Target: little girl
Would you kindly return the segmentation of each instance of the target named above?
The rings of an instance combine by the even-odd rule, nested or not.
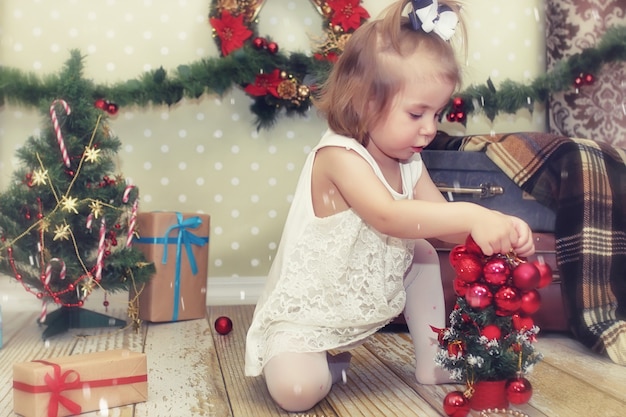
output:
[[[268,276],[266,287],[257,305],[247,337],[245,371],[248,376],[264,375],[270,395],[284,410],[295,412],[308,410],[327,395],[333,383],[344,378],[350,355],[347,351],[332,357],[328,350],[344,351],[356,346],[403,312],[415,347],[417,381],[424,384],[449,382],[448,375],[433,363],[438,343],[429,326],[445,327],[445,308],[437,253],[425,239],[435,237],[452,242],[462,242],[470,234],[486,255],[514,250],[521,256],[530,256],[534,251],[531,231],[524,221],[471,203],[446,201],[434,184],[420,158],[420,152],[434,139],[441,114],[455,89],[460,85],[460,69],[449,41],[458,23],[459,4],[452,0],[401,0],[388,8],[381,19],[367,22],[352,35],[315,103],[328,122],[330,128],[306,160],[282,236],[280,246]],[[402,16],[409,2],[409,18]]]

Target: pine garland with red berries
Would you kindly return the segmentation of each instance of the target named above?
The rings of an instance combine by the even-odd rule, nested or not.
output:
[[[259,35],[256,28],[262,2],[251,0],[212,0],[209,17],[214,38],[220,50],[220,56],[179,65],[175,70],[167,71],[162,67],[144,73],[136,78],[110,85],[96,85],[91,100],[105,97],[121,106],[163,104],[172,105],[186,97],[196,99],[207,93],[222,95],[234,87],[243,87],[254,101],[249,110],[256,116],[257,129],[271,128],[282,114],[304,116],[311,109],[311,95],[327,75],[353,31],[370,17],[359,0],[310,0],[320,14],[326,38],[315,44],[309,53],[296,52],[285,53],[275,41]],[[594,76],[605,64],[616,61],[626,61],[626,25],[616,25],[608,29],[598,44],[557,63],[552,70],[528,82],[503,81],[498,87],[489,79],[485,83],[471,85],[451,99],[445,111],[448,121],[465,124],[469,115],[482,112],[490,121],[502,113],[513,114],[522,109],[533,110],[536,103],[545,102],[551,94],[578,88],[594,82]],[[39,76],[8,67],[0,66],[0,106],[6,100],[37,107],[42,99],[51,99],[49,92],[55,90],[54,79]]]

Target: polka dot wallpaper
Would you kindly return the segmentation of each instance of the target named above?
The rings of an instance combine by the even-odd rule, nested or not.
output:
[[[325,123],[312,112],[305,118],[282,118],[272,130],[257,131],[248,108],[250,101],[237,87],[222,96],[206,95],[197,100],[186,100],[171,107],[159,106],[121,108],[118,114],[110,119],[110,125],[124,145],[118,155],[119,171],[141,190],[141,211],[163,210],[210,213],[211,217],[210,277],[262,277],[267,273],[277,246],[294,187],[305,156],[316,143],[325,129]],[[110,0],[90,1],[68,0],[1,0],[0,5],[0,64],[44,76],[58,71],[69,57],[69,49],[78,48],[85,54],[86,76],[100,83],[112,83],[138,77],[144,71],[160,67],[170,70],[201,58],[218,56],[208,21],[209,0]],[[467,3],[469,41],[465,84],[484,83],[490,76],[496,85],[504,79],[530,80],[544,71],[543,0],[473,0]],[[276,40],[283,51],[309,51],[311,39],[321,35],[321,18],[310,2],[303,0],[266,0],[260,15],[259,32]],[[6,102],[0,109],[0,191],[6,187],[16,166],[15,150],[31,135],[37,135],[44,118],[33,109]],[[500,116],[492,123],[479,113],[471,117],[466,129],[459,125],[443,125],[451,133],[483,133],[492,131],[545,130],[545,113],[539,104],[534,112]],[[364,5],[373,17],[389,4],[391,0],[364,0]]]

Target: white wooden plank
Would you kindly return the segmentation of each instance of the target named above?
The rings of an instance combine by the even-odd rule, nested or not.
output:
[[[149,393],[148,402],[137,404],[135,408],[135,417],[167,416],[172,417],[187,417],[191,416],[224,417],[231,416],[221,376],[218,372],[217,360],[207,320],[200,319],[187,321],[167,323],[152,323],[148,324],[144,351],[147,355],[149,378]]]

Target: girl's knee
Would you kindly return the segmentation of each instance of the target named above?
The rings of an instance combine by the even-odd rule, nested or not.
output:
[[[313,375],[302,374],[297,376],[292,374],[270,380],[266,379],[267,386],[270,394],[274,401],[283,409],[290,412],[301,412],[311,409],[329,393],[331,387],[330,374],[325,375],[323,378],[317,378]]]
[[[291,412],[299,412],[311,409],[328,394],[332,385],[332,379],[325,352],[318,353],[283,353],[270,360],[264,370],[265,379],[269,393],[277,404],[282,408]]]

